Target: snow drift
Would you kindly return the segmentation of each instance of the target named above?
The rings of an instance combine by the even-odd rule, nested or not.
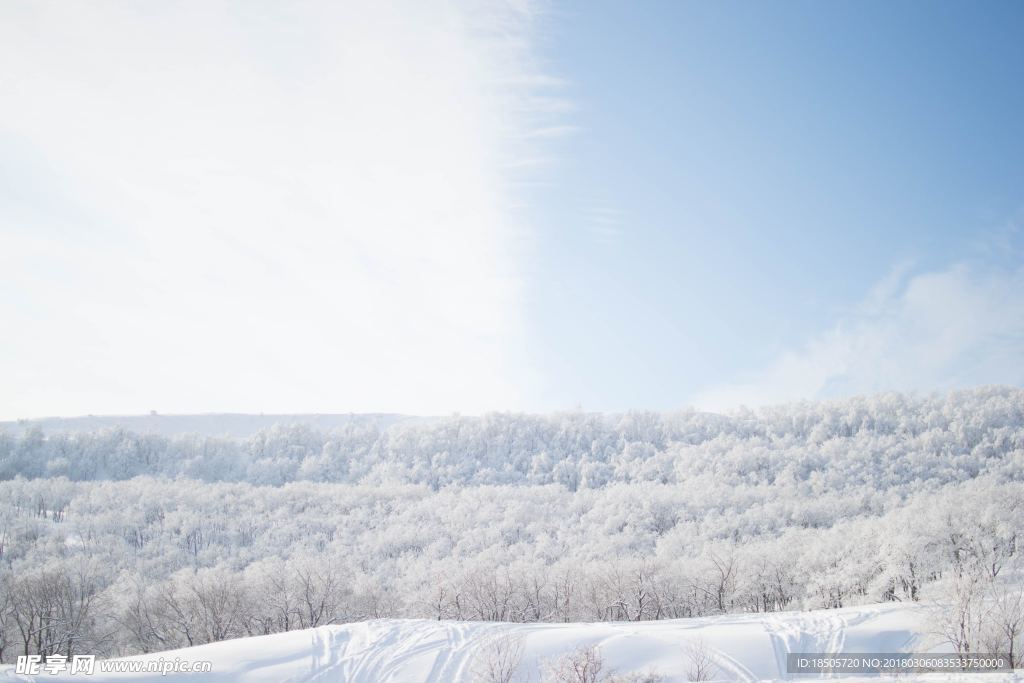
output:
[[[487,656],[487,647],[498,639],[512,636],[522,644],[522,656],[513,681],[540,681],[545,664],[581,646],[596,646],[603,660],[605,674],[657,673],[665,683],[690,681],[695,645],[702,646],[709,662],[710,681],[776,681],[808,678],[786,674],[786,655],[791,652],[851,653],[949,651],[929,631],[926,606],[893,603],[842,609],[768,614],[728,615],[698,619],[632,622],[529,624],[384,619],[233,640],[174,651],[129,658],[135,660],[180,658],[213,662],[209,674],[94,674],[89,680],[173,681],[177,680],[250,683],[307,683],[333,681],[348,683],[478,682],[478,663]],[[1011,674],[972,674],[967,678],[986,683],[1023,679]],[[955,674],[929,674],[920,680],[960,680]],[[80,680],[82,676],[41,676],[42,680]],[[7,669],[8,680],[34,680]]]

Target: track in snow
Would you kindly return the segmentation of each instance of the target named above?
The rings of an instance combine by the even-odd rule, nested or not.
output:
[[[473,667],[497,637],[520,637],[524,653],[518,681],[537,683],[542,663],[581,646],[598,646],[607,668],[622,674],[654,670],[663,675],[665,683],[685,682],[691,664],[688,647],[698,641],[706,647],[718,681],[786,681],[786,656],[792,652],[895,652],[923,641],[924,613],[918,606],[890,604],[826,611],[736,615],[707,618],[651,622],[522,624],[412,620],[378,620],[224,642],[131,659],[170,659],[211,660],[214,671],[206,675],[99,674],[89,677],[91,682],[118,681],[236,683],[474,683]],[[2,669],[0,680],[32,680]],[[44,676],[38,680],[77,680],[82,677]],[[985,676],[987,683],[1013,679],[1003,676]]]

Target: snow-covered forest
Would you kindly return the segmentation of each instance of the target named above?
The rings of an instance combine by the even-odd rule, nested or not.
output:
[[[1024,390],[988,388],[926,397],[894,394],[732,413],[494,415],[399,422],[385,427],[355,420],[341,429],[324,432],[294,425],[266,430],[249,439],[151,436],[119,430],[65,434],[32,430],[0,437],[0,657],[7,663],[19,654],[84,651],[117,654],[148,652],[238,637],[382,617],[516,621],[650,620],[731,613],[843,607],[871,602],[932,600],[939,585],[945,597],[988,591],[991,606],[1011,598],[1005,581],[1019,570],[1019,536],[1024,524]],[[981,639],[982,626],[953,637]]]

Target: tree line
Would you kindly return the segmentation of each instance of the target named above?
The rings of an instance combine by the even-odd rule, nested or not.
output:
[[[295,428],[272,430],[252,440],[161,439],[116,432],[54,436],[34,432],[2,438],[5,468],[34,457],[31,468],[0,481],[0,662],[21,654],[148,652],[331,623],[386,617],[520,621],[652,620],[727,613],[829,608],[882,601],[937,602],[952,610],[935,629],[959,648],[1018,641],[1021,628],[1009,619],[1021,583],[1019,533],[1024,526],[1024,448],[1021,391],[989,389],[934,398],[878,397],[726,416],[506,416],[450,418],[368,438],[367,452],[343,450],[346,437]],[[271,486],[250,472],[324,458],[336,447],[331,466],[352,476],[342,482],[290,479]],[[543,466],[507,483],[492,483],[506,458],[543,444]],[[172,466],[171,453],[185,453],[207,465],[244,456],[245,468],[210,469],[235,476],[193,477],[186,460]],[[427,452],[458,482],[440,485],[415,468]],[[532,484],[535,473],[563,471],[572,465],[580,478]],[[149,463],[149,473],[108,477],[115,463]],[[94,456],[94,477],[68,475]],[[540,429],[539,442],[509,437]],[[606,475],[590,475],[599,463]]]

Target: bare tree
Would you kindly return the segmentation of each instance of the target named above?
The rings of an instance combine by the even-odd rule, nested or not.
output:
[[[1022,649],[1024,638],[1024,586],[1017,584],[1013,585],[992,581],[989,593],[990,609],[988,613],[989,638],[986,649],[990,652],[997,652],[1008,656],[1010,668],[1020,668],[1024,663],[1024,653]]]
[[[523,652],[522,638],[515,634],[508,633],[500,635],[484,646],[478,656],[473,668],[475,680],[485,683],[511,683],[514,679],[521,663]]]
[[[987,620],[983,580],[981,576],[969,571],[960,571],[951,578],[945,597],[935,604],[932,611],[932,622],[935,632],[953,647],[958,654],[966,654],[977,652],[982,641]]]
[[[248,593],[242,584],[227,572],[216,569],[204,569],[194,573],[184,570],[158,588],[155,597],[154,618],[159,625],[160,631],[175,635],[189,646],[219,641],[244,635],[249,599]]]
[[[129,641],[135,645],[140,652],[147,653],[171,648],[177,644],[172,639],[172,635],[165,630],[166,625],[158,610],[157,602],[154,598],[155,591],[146,589],[137,578],[133,578],[122,614],[119,619],[121,625],[128,633]]]
[[[726,612],[736,587],[737,568],[735,555],[730,551],[726,556],[720,556],[712,551],[710,555],[710,561],[713,569],[710,574],[711,582],[711,588],[717,609],[721,614]]]
[[[530,569],[521,579],[520,586],[522,597],[522,606],[519,617],[521,621],[535,622],[548,620],[549,614],[547,605],[549,601],[548,594],[550,586],[546,572]]]
[[[578,599],[578,583],[576,575],[572,570],[565,568],[555,575],[553,581],[554,587],[552,612],[554,616],[554,620],[568,622],[572,620]]]
[[[21,645],[22,653],[43,655],[62,654],[70,657],[87,645],[94,651],[105,644],[105,638],[95,628],[95,615],[104,609],[97,605],[100,598],[100,585],[97,573],[90,564],[75,567],[63,566],[22,575],[11,581],[7,598],[8,614]]]
[[[616,562],[604,573],[603,581],[607,604],[605,611],[606,617],[615,620],[637,621],[660,618],[662,609],[656,587],[657,578],[654,565],[648,560],[641,559],[627,564]]]
[[[473,619],[484,621],[508,621],[511,615],[513,601],[516,591],[516,586],[509,571],[490,571],[479,569],[467,573],[462,581],[470,615]]]
[[[11,631],[13,618],[11,588],[13,576],[8,572],[4,572],[0,571],[0,662],[5,662],[4,657],[9,646],[13,644],[11,636]]]
[[[702,638],[698,638],[687,645],[686,651],[690,661],[688,672],[688,679],[691,681],[706,681],[711,680],[715,668],[710,649]]]
[[[213,570],[198,572],[188,586],[188,591],[193,599],[193,605],[198,608],[203,637],[206,642],[217,642],[241,635],[247,606],[247,597],[245,588],[226,572]]]
[[[343,606],[347,592],[340,573],[331,566],[320,566],[312,561],[296,568],[295,575],[299,608],[299,624],[303,629],[336,622],[342,617]]]
[[[254,620],[259,622],[256,626],[256,630],[265,634],[290,630],[298,626],[298,607],[293,584],[285,563],[276,562],[262,568],[256,581],[257,589],[262,597],[262,608]]]
[[[543,679],[543,683],[597,683],[606,679],[608,674],[603,677],[604,664],[599,649],[595,646],[581,646],[575,650],[547,663]]]

